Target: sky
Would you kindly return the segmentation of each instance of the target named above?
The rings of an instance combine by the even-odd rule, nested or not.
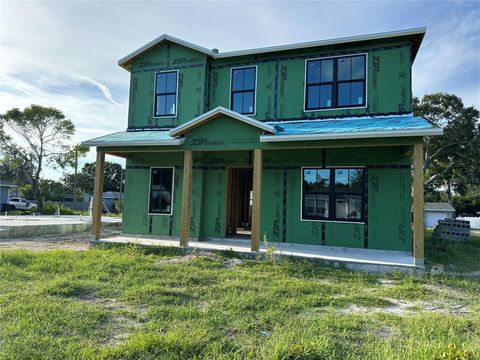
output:
[[[420,27],[427,27],[427,33],[413,67],[413,95],[418,96],[439,91],[453,93],[461,97],[467,106],[473,105],[480,109],[480,1],[354,1],[317,2],[287,1],[255,2],[251,1],[135,2],[122,1],[8,2],[0,0],[0,114],[14,107],[25,108],[32,104],[55,107],[61,110],[75,123],[77,130],[71,144],[125,129],[127,124],[129,73],[116,64],[119,59],[160,35],[166,33],[206,47],[228,51]],[[46,178],[57,179],[63,174],[53,169],[46,169],[43,174]],[[94,152],[90,151],[82,163],[94,161]],[[107,157],[107,161],[122,161],[114,157]]]

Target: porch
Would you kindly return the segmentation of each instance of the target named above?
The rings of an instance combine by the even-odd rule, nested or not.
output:
[[[105,154],[127,158],[126,193],[123,232],[136,239],[140,236],[169,236],[158,240],[175,242],[169,245],[192,248],[192,238],[221,239],[220,249],[251,253],[262,252],[262,236],[266,233],[279,251],[304,257],[315,256],[328,260],[379,265],[423,266],[423,146],[421,137],[431,126],[413,118],[386,117],[388,124],[372,133],[371,126],[379,127],[378,119],[339,119],[276,124],[260,122],[219,107],[171,130],[120,133],[89,141],[86,145],[97,146],[95,190],[93,213],[93,230],[96,240],[100,241],[98,226],[101,216],[100,188],[102,190]],[[235,208],[245,216],[239,220],[231,206],[236,193],[229,190],[234,182],[232,168],[249,168],[249,174],[245,187],[250,195],[249,206]],[[166,182],[155,180],[155,186],[171,190],[165,197],[165,209],[153,209],[149,201],[161,195],[151,193],[152,169],[164,169]],[[224,238],[237,233],[239,222],[251,231],[250,240],[231,244]],[[311,182],[317,187],[304,197],[305,167],[320,171]],[[337,183],[346,185],[338,190],[334,177],[349,174],[353,168],[358,176],[357,190],[346,195],[344,191],[353,187],[350,175]],[[320,194],[315,193],[323,180],[330,191]],[[399,262],[387,255],[393,251],[405,257]],[[211,242],[202,242],[199,247],[212,246]],[[316,245],[294,245],[299,242]],[[346,258],[344,252],[346,247],[350,253]]]
[[[284,257],[306,259],[319,262],[326,265],[354,270],[378,273],[399,271],[411,273],[420,267],[414,263],[414,259],[411,252],[337,247],[287,243],[272,243],[267,246],[274,246],[274,252],[277,257]],[[134,244],[144,247],[169,247],[182,249],[185,253],[214,251],[212,252],[233,251],[243,257],[255,258],[266,254],[268,249],[264,243],[259,244],[258,252],[251,250],[251,243],[250,239],[230,238],[199,240],[189,240],[188,246],[179,246],[179,237],[139,236],[125,236],[110,237],[99,240],[90,241],[91,246],[104,245],[108,246]]]

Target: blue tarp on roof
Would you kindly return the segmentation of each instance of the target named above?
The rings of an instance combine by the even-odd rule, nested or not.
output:
[[[418,130],[439,128],[425,119],[420,117],[416,117],[409,115],[373,117],[372,116],[314,120],[307,120],[283,122],[269,122],[268,124],[274,126],[277,131],[274,135],[292,135],[340,133],[365,132],[379,132],[379,136],[383,131]]]

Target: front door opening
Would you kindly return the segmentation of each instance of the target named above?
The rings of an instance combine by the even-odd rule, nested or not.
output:
[[[228,180],[227,213],[226,230],[227,236],[242,237],[251,237],[251,219],[252,211],[253,189],[253,170],[250,168],[228,168]]]

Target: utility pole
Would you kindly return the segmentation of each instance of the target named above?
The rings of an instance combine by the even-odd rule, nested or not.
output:
[[[74,169],[73,188],[73,209],[75,212],[76,208],[76,190],[77,186],[76,181],[77,176],[78,160],[78,150],[76,146],[75,148],[74,159]]]

